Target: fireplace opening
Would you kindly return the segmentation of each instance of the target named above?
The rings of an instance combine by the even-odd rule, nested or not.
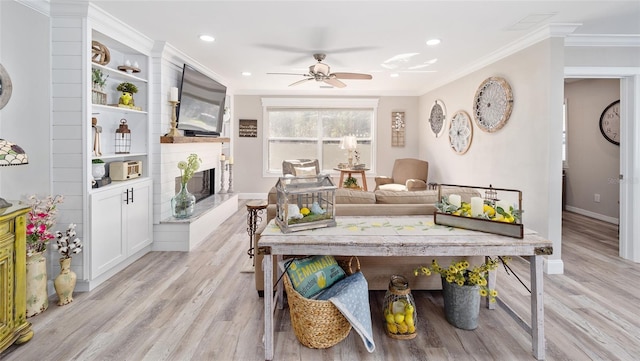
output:
[[[215,168],[205,170],[194,173],[193,177],[187,182],[187,188],[191,194],[193,194],[196,198],[196,203],[214,194],[215,192]],[[181,183],[181,177],[175,177],[175,183],[176,193],[180,191]]]

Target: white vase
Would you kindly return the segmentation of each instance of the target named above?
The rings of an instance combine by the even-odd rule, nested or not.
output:
[[[92,175],[95,181],[96,180],[100,179],[106,174],[105,163],[94,163],[96,164],[92,164]]]
[[[27,290],[26,295],[26,317],[32,317],[45,311],[48,307],[47,279],[46,264],[46,259],[43,252],[38,252],[27,258],[26,263],[26,286]]]

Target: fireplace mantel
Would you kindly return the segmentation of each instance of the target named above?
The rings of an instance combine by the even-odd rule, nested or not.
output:
[[[165,136],[160,136],[160,143],[168,144],[169,143],[229,143],[231,138],[217,137],[193,137],[181,136],[177,137]]]

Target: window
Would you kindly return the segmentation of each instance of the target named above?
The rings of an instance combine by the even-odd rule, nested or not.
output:
[[[377,99],[359,99],[263,98],[264,122],[265,133],[263,159],[265,175],[282,175],[282,161],[286,159],[318,159],[324,172],[330,171],[340,163],[347,163],[347,150],[340,149],[340,142],[343,136],[354,135],[357,139],[357,151],[360,157],[359,162],[367,164],[370,169],[375,162],[375,139],[374,134],[377,109]]]

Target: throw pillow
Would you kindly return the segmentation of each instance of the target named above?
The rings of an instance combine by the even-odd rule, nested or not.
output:
[[[312,256],[301,259],[287,260],[286,263],[292,262],[287,269],[287,273],[295,290],[304,297],[309,298],[314,296],[324,289],[329,287],[346,276],[345,272],[338,264],[333,256],[328,255],[324,256]]]
[[[315,176],[316,174],[316,170],[315,166],[311,166],[313,167],[294,167],[295,176],[298,177],[304,177]]]
[[[397,191],[407,191],[407,187],[405,185],[399,184],[385,184],[378,187],[382,190]]]

